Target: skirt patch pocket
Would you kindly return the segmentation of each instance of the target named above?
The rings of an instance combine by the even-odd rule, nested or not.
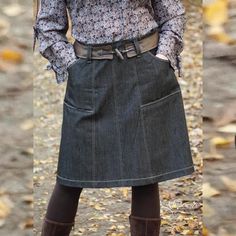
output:
[[[143,125],[148,152],[152,154],[155,153],[157,157],[163,160],[162,164],[164,168],[173,169],[179,169],[185,166],[191,166],[192,162],[189,156],[191,156],[187,125],[182,97],[181,90],[178,90],[166,96],[159,100],[149,104],[141,107],[141,112]],[[165,162],[165,158],[167,158],[168,162]],[[170,156],[172,159],[171,161]]]
[[[86,112],[92,112],[93,110],[93,91],[92,70],[92,63],[87,63],[87,60],[83,58],[78,58],[77,60],[68,67],[68,78],[64,100],[65,105],[66,105],[71,108]]]

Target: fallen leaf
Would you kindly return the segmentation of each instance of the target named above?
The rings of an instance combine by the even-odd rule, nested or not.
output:
[[[23,202],[28,203],[26,204],[31,204],[33,201],[33,195],[24,195],[22,198]]]
[[[123,195],[126,199],[128,196],[128,194],[129,192],[127,188],[125,188],[123,189],[122,190]]]
[[[11,210],[11,209],[13,206],[13,204],[10,199],[6,196],[2,196],[0,199],[0,219],[4,219],[5,218],[10,214]]]
[[[179,225],[178,225],[174,227],[175,232],[179,232],[177,233],[183,232],[183,226]]]
[[[211,139],[211,145],[216,147],[219,148],[228,148],[234,140],[231,138],[226,138],[218,136],[217,136]]]
[[[224,156],[222,154],[216,153],[212,152],[214,153],[204,153],[203,155],[203,159],[206,160],[211,161],[224,159]]]
[[[1,51],[0,54],[0,55],[3,60],[15,63],[21,63],[23,61],[23,57],[22,53],[11,49],[5,49]]]
[[[227,22],[228,18],[228,8],[227,10],[228,5],[228,1],[226,0],[222,0],[220,1],[204,1],[203,4],[204,19],[206,23],[212,26],[218,25],[222,25]]]
[[[204,217],[211,217],[215,215],[215,211],[214,208],[213,208],[206,203],[207,202],[204,202],[203,207],[203,213]]]
[[[4,226],[6,222],[5,219],[0,219],[0,228]]]
[[[203,226],[203,231],[202,229],[203,236],[209,236],[209,234],[208,230],[204,224]]]
[[[11,17],[20,15],[22,13],[26,10],[24,9],[23,9],[22,5],[21,5],[17,3],[11,3],[13,4],[9,4],[3,7],[2,8],[3,13],[7,15],[7,16],[11,16]]]
[[[203,16],[205,23],[209,25],[209,28],[207,29],[207,33],[209,37],[219,42],[231,45],[236,44],[236,39],[233,38],[225,32],[224,25],[228,20],[229,19],[228,14],[228,0],[217,0],[215,1],[204,1],[203,8]]]
[[[0,37],[6,36],[8,34],[10,26],[10,23],[6,20],[2,18],[0,18]]]
[[[220,178],[223,182],[229,191],[234,192],[236,192],[236,180],[233,180],[229,178],[226,176],[221,176]]]
[[[203,191],[203,197],[205,198],[209,198],[211,197],[220,195],[220,192],[211,186],[210,183],[203,183],[203,189],[202,187]]]
[[[33,220],[34,219],[30,218],[28,219],[27,219],[18,226],[22,229],[32,228],[33,226]]]
[[[236,125],[234,124],[228,124],[228,125],[218,128],[218,130],[217,131],[225,133],[231,133],[235,134],[236,132]]]
[[[91,205],[97,210],[105,210],[105,208],[100,205],[102,204],[99,203],[95,203],[97,204]]]
[[[34,150],[34,149],[30,147],[31,148],[27,148],[21,151],[21,154],[26,155],[32,155]]]
[[[28,120],[24,120],[20,125],[20,128],[23,130],[28,130],[32,129],[34,124],[32,120],[33,119],[26,119]]]
[[[224,32],[220,32],[220,31],[224,31],[224,28],[222,27],[214,27],[213,29],[213,26],[210,33],[209,31],[209,37],[214,40],[216,41],[230,45],[235,45],[236,43],[236,39],[233,39],[231,36]]]
[[[185,230],[187,229],[183,230],[181,234],[184,235],[194,235],[194,231],[192,230],[187,230],[189,229]]]
[[[169,221],[168,221],[164,219],[162,219],[161,222],[161,226],[165,225],[169,225]]]

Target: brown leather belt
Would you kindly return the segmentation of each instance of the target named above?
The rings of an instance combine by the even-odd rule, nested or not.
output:
[[[115,42],[108,44],[97,45],[91,44],[87,44],[81,43],[76,40],[75,41],[73,45],[75,52],[75,53],[78,57],[92,59],[113,59],[113,55],[116,54],[120,59],[124,59],[123,53],[126,53],[127,57],[139,56],[139,54],[150,50],[156,47],[157,47],[159,38],[158,35],[158,31],[157,31],[147,34],[141,38],[134,38],[131,40],[124,40],[121,45],[118,47],[116,42]],[[120,46],[124,49],[123,50],[119,49]]]

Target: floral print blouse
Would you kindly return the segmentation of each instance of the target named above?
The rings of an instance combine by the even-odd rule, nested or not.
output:
[[[99,43],[106,43],[135,37],[143,35],[149,32],[155,28],[159,28],[159,42],[157,52],[166,56],[169,60],[172,67],[179,72],[180,77],[182,74],[180,55],[183,49],[183,35],[186,21],[185,14],[185,8],[180,0],[40,0],[39,10],[33,26],[34,34],[34,46],[37,39],[39,43],[39,51],[42,56],[46,58],[49,62],[45,68],[49,70],[52,69],[55,73],[56,82],[59,84],[65,81],[68,77],[68,73],[67,68],[77,59],[72,44],[68,40],[66,36],[68,29],[68,17],[71,17],[72,27],[72,37],[80,42],[96,44]]]

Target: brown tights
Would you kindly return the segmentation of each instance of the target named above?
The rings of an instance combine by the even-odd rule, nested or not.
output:
[[[73,222],[76,214],[79,201],[80,195],[82,191],[82,188],[76,187],[72,187],[64,186],[56,182],[55,186],[48,204],[46,215],[47,219],[48,219],[59,222],[68,223]]]
[[[139,186],[132,186],[132,194],[131,213],[133,215],[143,217],[160,217],[160,206],[159,189],[158,182],[155,182],[157,183],[147,185]]]
[[[47,218],[54,221],[66,223],[73,222],[77,211],[80,195],[83,188],[76,187],[72,187],[64,186],[56,182],[54,189],[49,201],[46,214]],[[160,206],[159,191],[158,182],[153,184],[138,186],[132,186],[132,195],[131,214],[142,217],[160,217]]]

